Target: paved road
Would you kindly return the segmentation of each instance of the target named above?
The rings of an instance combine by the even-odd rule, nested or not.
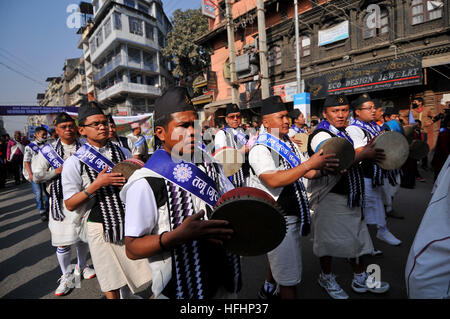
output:
[[[61,275],[55,252],[55,248],[51,246],[50,235],[47,225],[40,220],[36,208],[30,184],[16,186],[9,183],[6,188],[0,190],[0,298],[15,299],[96,299],[104,298],[96,279],[82,281],[80,289],[75,289],[66,297],[54,297],[54,291],[57,286],[57,280]],[[413,190],[401,188],[394,201],[394,209],[406,216],[405,220],[388,219],[388,226],[393,233],[403,241],[402,245],[393,247],[374,239],[374,246],[384,252],[384,256],[367,258],[367,262],[380,265],[382,280],[390,282],[391,288],[388,293],[381,295],[364,294],[359,296],[350,289],[352,275],[350,266],[344,259],[336,259],[333,265],[338,281],[351,298],[391,299],[406,298],[404,272],[407,256],[416,232],[431,197],[432,177],[429,172],[422,172],[427,183],[418,183]],[[303,282],[296,288],[300,299],[329,299],[328,295],[316,282],[320,270],[318,260],[312,253],[311,235],[303,240]],[[243,257],[243,270],[244,286],[238,298],[254,299],[265,276],[266,268],[265,257]],[[138,294],[145,298],[151,295],[149,287],[143,287]],[[73,263],[76,263],[76,252],[72,251]],[[372,238],[375,238],[374,230],[371,229]]]

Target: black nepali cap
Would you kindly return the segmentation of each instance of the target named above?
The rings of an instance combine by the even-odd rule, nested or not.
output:
[[[228,115],[232,113],[239,113],[240,111],[239,107],[236,104],[230,103],[226,105],[226,108],[225,115]]]
[[[363,103],[371,101],[374,102],[374,101],[367,93],[363,93],[365,94],[361,94],[357,99],[355,99],[352,103],[353,108],[356,108],[362,105]]]
[[[104,115],[104,114],[97,102],[93,101],[92,101],[87,104],[84,104],[79,108],[78,113],[78,121],[80,122],[84,121],[87,117],[94,115],[100,114]]]
[[[398,115],[399,115],[399,111],[398,108],[394,107],[386,107],[385,112],[384,110],[384,115],[386,116],[390,116],[395,114]]]
[[[58,113],[56,117],[53,122],[53,125],[56,126],[61,123],[68,122],[75,122],[75,120],[68,114],[64,112],[60,112],[62,113]]]
[[[166,115],[169,115],[175,113],[187,111],[195,111],[195,109],[190,98],[187,88],[178,86],[170,88],[161,96],[155,101],[155,121]]]
[[[325,100],[324,103],[324,108],[329,107],[333,107],[340,106],[349,105],[349,102],[346,96],[344,95],[328,95]]]
[[[276,95],[275,96],[271,96],[261,101],[261,116],[267,115],[275,113],[282,111],[286,111],[286,108],[280,96]]]
[[[291,110],[288,114],[288,116],[293,120],[297,119],[300,115],[300,113],[301,113],[299,109],[295,109]]]

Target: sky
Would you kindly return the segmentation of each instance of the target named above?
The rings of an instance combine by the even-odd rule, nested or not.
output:
[[[37,105],[36,97],[38,93],[44,93],[48,84],[45,80],[49,77],[61,76],[65,59],[81,57],[84,52],[76,47],[81,36],[76,33],[77,29],[67,27],[67,20],[70,14],[66,11],[70,4],[79,4],[81,1],[71,0],[18,0],[8,1],[0,0],[0,105]],[[196,9],[201,7],[201,0],[163,0],[163,8],[170,20],[173,11],[179,8],[183,10],[190,9]],[[5,129],[9,132],[16,130],[23,130],[26,122],[26,117],[20,116],[3,117]]]

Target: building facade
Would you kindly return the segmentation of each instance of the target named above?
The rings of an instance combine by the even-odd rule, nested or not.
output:
[[[449,0],[436,1],[418,0],[350,1],[335,0],[331,1],[299,1],[299,34],[301,73],[304,91],[311,93],[311,114],[320,116],[320,111],[324,98],[330,94],[346,94],[351,99],[364,92],[381,99],[385,105],[394,105],[407,112],[413,97],[424,97],[425,105],[432,108],[434,114],[441,112],[450,99],[450,17]],[[293,104],[292,97],[296,92],[296,52],[293,1],[269,1],[265,2],[265,13],[269,72],[272,94],[280,95],[289,106]],[[211,58],[212,69],[217,73],[217,92],[213,104],[219,105],[231,98],[231,87],[227,81],[226,61],[228,57],[225,18],[218,15],[210,21],[210,32],[199,40],[213,46],[214,54]],[[235,27],[235,45],[238,58],[257,38],[257,23],[254,1],[241,1],[232,2]],[[249,79],[243,78],[240,87],[242,105],[252,105],[249,97],[258,100],[260,80],[257,75]],[[439,121],[428,132],[430,146],[434,145],[439,127]],[[218,1],[218,6],[224,8],[224,1]]]
[[[132,115],[150,112],[155,100],[168,85],[170,81],[170,74],[167,68],[167,64],[162,55],[161,51],[165,44],[166,35],[171,27],[170,23],[163,10],[162,1],[138,0],[120,0],[116,1],[104,0],[93,0],[94,18],[93,24],[85,30],[79,45],[83,47],[87,81],[90,77],[95,89],[93,94],[96,100],[109,109],[108,113],[127,115]],[[88,92],[91,98],[92,92],[92,85],[87,83]]]

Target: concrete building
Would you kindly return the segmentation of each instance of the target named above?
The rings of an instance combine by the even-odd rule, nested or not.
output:
[[[64,106],[71,106],[80,107],[82,104],[87,102],[87,92],[85,76],[84,59],[82,58],[74,58],[72,59],[67,59],[63,68],[63,75],[62,80],[64,83]]]
[[[92,99],[92,84],[89,79],[91,75],[95,89],[94,96],[96,100],[108,108],[107,113],[126,115],[131,115],[150,112],[155,100],[167,86],[170,81],[171,76],[167,68],[167,64],[162,55],[161,50],[165,45],[166,34],[171,27],[170,23],[163,10],[162,1],[140,0],[92,0],[94,16],[94,22],[83,30],[83,34],[78,47],[83,47],[86,73],[87,91]]]

